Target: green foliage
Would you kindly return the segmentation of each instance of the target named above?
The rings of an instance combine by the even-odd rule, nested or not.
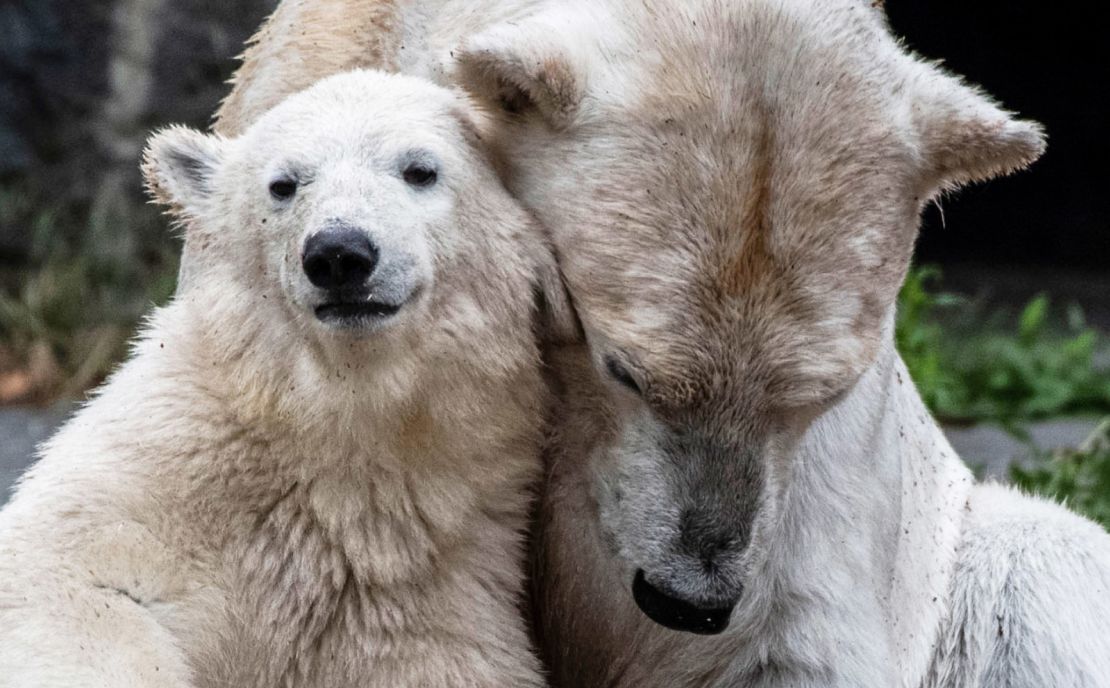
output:
[[[1073,450],[1060,450],[1031,469],[1025,469],[1015,465],[1010,471],[1015,484],[1027,490],[1051,498],[1064,500],[1069,507],[1110,528],[1110,418],[1107,418],[1083,445]]]
[[[52,261],[36,272],[26,274],[20,286],[0,290],[0,349],[7,350],[9,358],[23,358],[22,364],[33,368],[33,388],[25,393],[31,400],[78,394],[98,382],[125,353],[125,346],[143,314],[154,304],[166,302],[174,289],[169,265],[152,273],[118,274],[100,269],[84,258],[61,258]]]
[[[55,208],[46,209],[11,190],[0,190],[0,221],[33,232],[28,264],[0,270],[0,401],[47,401],[55,397],[76,395],[100,381],[124,354],[126,343],[151,305],[165,303],[173,293],[176,276],[176,252],[169,240],[164,247],[155,247],[138,256],[112,257],[73,243],[69,237],[100,235],[103,231],[88,225],[74,226],[71,214]]]
[[[927,406],[935,413],[957,407],[962,388],[961,381],[956,377],[946,354],[948,338],[935,315],[939,309],[956,305],[962,302],[956,295],[931,291],[929,287],[940,280],[940,270],[933,265],[910,270],[900,294],[896,320],[896,344]]]
[[[59,210],[55,208],[38,209],[37,197],[22,185],[0,186],[0,228],[17,228],[27,236],[33,259],[43,252],[43,248],[56,240],[53,236],[61,223],[59,219]]]
[[[940,314],[968,304],[960,298],[930,290],[941,276],[936,268],[926,267],[912,271],[901,294],[896,330],[897,344],[927,405],[941,419],[950,422],[994,421],[1016,431],[1020,421],[1064,415],[1110,413],[1110,371],[1097,369],[1093,363],[1094,352],[1101,343],[1097,333],[1086,326],[1078,308],[1068,310],[1066,322],[1059,324],[1052,322],[1050,300],[1042,295],[1032,300],[1020,313],[1016,323],[1001,327],[985,326],[982,318],[966,317],[962,325],[941,324]]]

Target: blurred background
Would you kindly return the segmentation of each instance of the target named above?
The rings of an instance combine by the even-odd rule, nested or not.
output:
[[[138,317],[173,293],[178,247],[163,218],[145,203],[138,166],[143,143],[153,128],[176,122],[205,127],[223,95],[244,42],[277,3],[271,0],[0,0],[0,403],[43,403],[78,395],[97,382],[118,359]]]
[[[899,344],[923,394],[969,462],[996,476],[1075,496],[1086,489],[1094,509],[1110,499],[1110,459],[1096,463],[1094,444],[1048,459],[1050,447],[1079,445],[1110,409],[1110,360],[1105,335],[1110,326],[1110,184],[1108,140],[1101,131],[1110,121],[1106,90],[1110,60],[1095,51],[1103,43],[1095,4],[1057,9],[1031,0],[886,0],[891,25],[910,47],[979,83],[1013,110],[1047,124],[1050,151],[1031,171],[951,196],[927,212],[915,270],[903,295],[898,327]],[[118,362],[141,315],[173,294],[179,245],[164,221],[145,201],[137,168],[142,145],[151,129],[173,122],[205,127],[222,96],[242,45],[277,3],[270,0],[0,0],[0,496],[29,459],[32,447]]]

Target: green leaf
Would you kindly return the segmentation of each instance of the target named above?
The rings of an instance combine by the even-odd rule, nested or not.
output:
[[[1020,315],[1019,336],[1022,341],[1029,343],[1035,341],[1043,330],[1049,307],[1049,300],[1046,295],[1042,294],[1031,301]]]
[[[940,271],[928,266],[911,270],[901,294],[896,319],[896,340],[900,353],[931,412],[945,420],[992,421],[1011,426],[1036,418],[1082,413],[1110,413],[1110,370],[1094,368],[1094,353],[1105,345],[1096,331],[1085,326],[1082,311],[1074,304],[1054,318],[1048,295],[1039,295],[1023,308],[1014,323],[967,307],[962,312],[941,310],[943,305],[967,304],[966,299],[939,291]]]

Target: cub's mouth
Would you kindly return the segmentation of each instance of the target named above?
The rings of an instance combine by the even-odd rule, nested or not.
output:
[[[314,308],[314,314],[319,321],[328,325],[351,329],[374,325],[384,321],[394,316],[400,311],[402,304],[395,304],[371,300],[348,301],[344,300],[328,301]]]

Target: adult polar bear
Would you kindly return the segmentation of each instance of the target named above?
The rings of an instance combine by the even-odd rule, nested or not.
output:
[[[977,486],[925,411],[892,344],[892,316],[923,206],[944,189],[1022,168],[1044,149],[1040,128],[1012,118],[980,93],[905,52],[890,36],[880,13],[864,0],[700,0],[678,3],[644,1],[285,0],[250,50],[217,127],[234,133],[276,99],[334,70],[366,64],[463,84],[492,107],[487,137],[503,156],[508,185],[550,229],[583,326],[584,342],[551,353],[564,401],[551,450],[537,544],[537,623],[555,684],[564,686],[1023,687],[1110,685],[1110,539],[1101,529],[1053,505],[994,486]],[[720,634],[710,637],[676,633],[648,620],[675,628]]]

